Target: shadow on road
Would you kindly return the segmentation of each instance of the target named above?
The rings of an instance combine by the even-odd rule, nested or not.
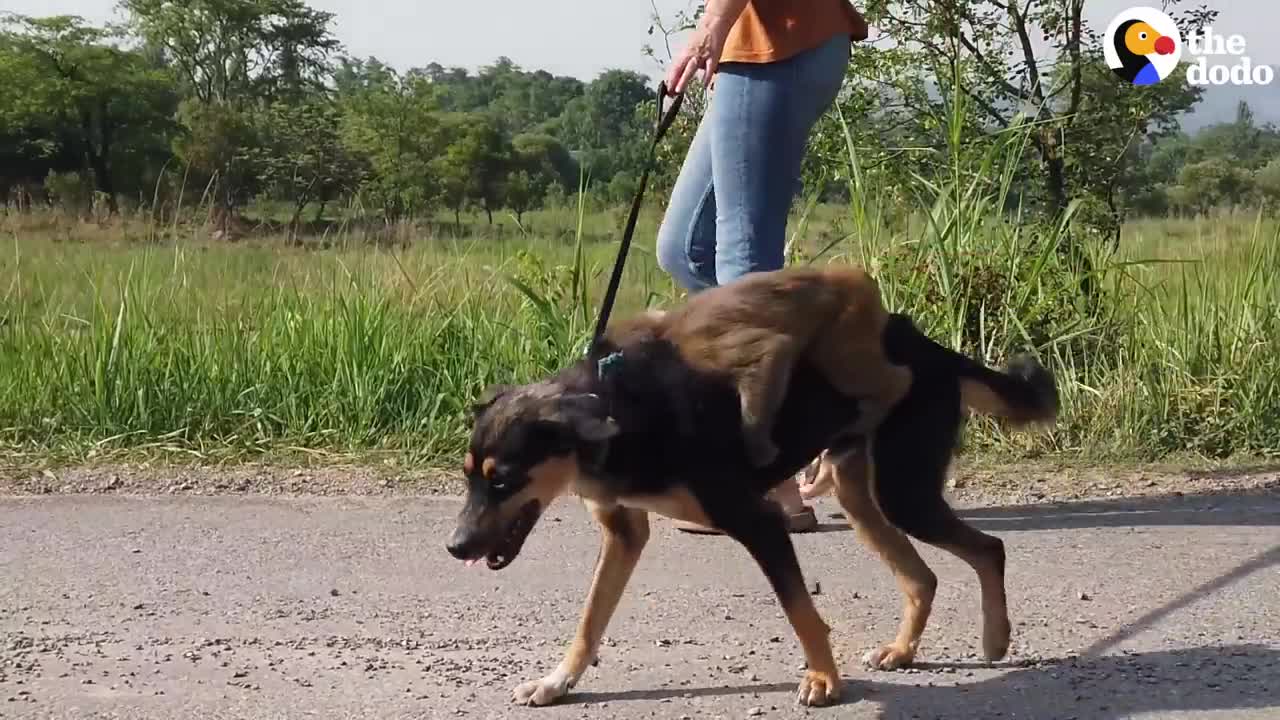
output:
[[[962,509],[957,512],[978,528],[990,531],[1022,531],[1184,525],[1280,526],[1280,493],[1273,489],[1186,495],[1053,503]]]
[[[995,677],[971,683],[950,684],[954,674],[926,686],[883,682],[877,672],[846,680],[845,703],[876,702],[882,718],[916,718],[1033,717],[1038,719],[1077,718],[1116,720],[1146,713],[1263,710],[1280,706],[1274,687],[1280,686],[1280,647],[1257,644],[1240,644],[1112,655],[1104,654],[1165,617],[1252,574],[1280,565],[1280,544],[1244,560],[1231,569],[1152,610],[1085,649],[1080,656],[1047,661],[1033,667],[1014,669]],[[991,530],[1036,530],[1183,525],[1280,526],[1280,500],[1274,490],[1185,496],[1127,499],[975,509],[961,513],[976,525]],[[659,701],[689,696],[789,695],[796,691],[796,682],[736,686],[576,693],[573,702]],[[992,666],[963,661],[922,663],[916,667],[924,671],[965,671]],[[819,530],[832,531],[847,529],[845,524],[825,523]],[[792,699],[779,697],[773,703],[789,703]]]
[[[1280,544],[1256,555],[1217,577],[1146,613],[1109,636],[1100,639],[1083,652],[1084,656],[1099,656],[1107,650],[1144,630],[1170,614],[1214,593],[1256,572],[1268,569],[1280,563]]]
[[[974,526],[985,531],[1000,532],[1090,529],[1095,528],[1187,525],[1218,525],[1259,527],[1280,526],[1280,493],[1275,488],[1214,493],[1065,502],[1054,502],[974,508],[958,508],[957,513]],[[841,532],[851,530],[840,513],[832,513],[829,517],[840,522],[821,522],[818,532]]]
[[[1086,658],[1068,658],[966,685],[923,687],[868,681],[850,686],[860,699],[880,703],[882,717],[1031,717],[1047,720],[1058,718],[1087,718],[1097,720],[1128,718],[1144,713],[1167,712],[1253,710],[1275,707],[1279,701],[1272,691],[1280,664],[1280,650],[1260,645],[1246,644],[1221,647],[1210,647]]]
[[[1096,657],[1076,657],[1047,661],[1035,667],[1015,669],[993,678],[970,683],[919,685],[884,682],[878,672],[847,679],[842,704],[876,703],[882,718],[926,718],[1033,717],[1042,720],[1085,718],[1092,720],[1121,720],[1141,713],[1270,709],[1280,703],[1272,689],[1280,678],[1280,650],[1255,643]],[[770,704],[789,704],[797,682],[786,682],[710,688],[679,688],[609,692],[582,692],[571,695],[573,703],[652,701],[693,697],[771,695]],[[948,667],[961,670],[972,665],[936,662],[921,667],[937,669]]]
[[[565,705],[613,702],[648,701],[658,701],[688,698],[699,698],[737,696],[754,694],[765,695],[780,693],[795,693],[797,689],[797,682],[779,682],[777,683],[761,683],[739,686],[662,688],[651,690],[632,690],[612,692],[604,691],[594,691],[574,692],[563,699]]]

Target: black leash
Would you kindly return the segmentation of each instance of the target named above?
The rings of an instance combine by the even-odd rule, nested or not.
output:
[[[591,344],[588,350],[588,357],[596,350],[605,332],[613,307],[634,233],[643,197],[658,145],[674,121],[682,104],[683,93],[675,95],[670,107],[663,113],[663,102],[667,94],[667,89],[664,81],[659,83],[657,97],[658,118],[654,133],[618,252],[610,281],[604,297]]]

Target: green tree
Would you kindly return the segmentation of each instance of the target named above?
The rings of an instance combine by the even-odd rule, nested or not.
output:
[[[1280,208],[1280,157],[1276,157],[1266,165],[1256,171],[1254,177],[1254,183],[1264,200],[1271,205],[1274,213],[1276,208]]]
[[[507,57],[499,57],[494,63],[481,69],[478,74],[472,75],[460,68],[447,69],[437,63],[428,64],[422,71],[436,88],[441,109],[452,112],[487,112],[506,134],[541,131],[564,111],[567,104],[584,92],[585,84],[577,78],[554,76],[544,71],[527,72],[523,70]]]
[[[538,134],[517,135],[512,141],[512,168],[506,183],[505,194],[506,205],[517,214],[517,222],[523,222],[523,213],[541,204],[554,184],[567,189],[576,174],[575,166],[567,151],[554,137]]]
[[[180,104],[178,118],[185,131],[174,143],[175,156],[194,180],[210,189],[216,204],[217,223],[220,230],[260,188],[262,171],[258,164],[263,155],[262,144],[254,114],[225,104],[211,104],[189,99]]]
[[[1195,192],[1180,183],[1166,187],[1165,194],[1169,207],[1178,217],[1199,212],[1199,199]]]
[[[1267,173],[1263,171],[1273,159],[1280,156],[1280,131],[1272,124],[1258,125],[1247,103],[1240,103],[1234,121],[1205,126],[1192,135],[1180,132],[1146,142],[1139,148],[1127,192],[1132,206],[1141,212],[1158,215],[1171,208],[1181,213],[1196,212],[1220,203],[1245,203],[1267,199]],[[1209,196],[1199,195],[1208,186]]]
[[[333,14],[313,9],[301,0],[187,0],[178,3],[167,0],[122,0],[121,5],[129,14],[131,25],[139,36],[160,50],[182,80],[188,94],[203,103],[227,103],[239,105],[261,98],[296,98],[320,87],[331,72],[330,60],[341,47],[329,29]]]
[[[1201,158],[1228,158],[1238,165],[1251,169],[1260,168],[1280,152],[1280,134],[1274,126],[1258,126],[1252,110],[1246,102],[1240,101],[1234,121],[1212,125],[1204,128],[1194,137],[1194,144]]]
[[[31,191],[40,191],[43,180],[49,172],[59,172],[78,169],[82,161],[42,128],[14,126],[0,120],[0,207],[15,203],[25,209],[29,209],[27,202]]]
[[[1180,132],[1146,145],[1142,154],[1142,159],[1147,169],[1147,178],[1157,183],[1175,182],[1179,171],[1197,152],[1189,135]]]
[[[229,216],[262,183],[268,140],[259,134],[259,116],[274,102],[300,103],[324,89],[324,82],[331,74],[331,58],[341,47],[328,28],[334,15],[308,7],[302,0],[191,0],[177,4],[168,0],[121,0],[135,33],[173,69],[186,96],[179,116],[188,134],[175,145],[176,154],[196,172],[198,181],[215,182],[220,215]]]
[[[1184,166],[1179,174],[1179,185],[1187,191],[1194,200],[1191,204],[1191,209],[1202,213],[1218,207],[1239,205],[1245,203],[1254,189],[1252,173],[1248,169],[1240,167],[1226,158],[1219,157],[1201,161]]]
[[[424,74],[402,75],[373,59],[366,61],[345,60],[337,73],[336,84],[342,116],[342,137],[347,148],[368,167],[358,190],[362,197],[380,210],[385,221],[389,222],[427,212],[440,198],[441,185],[431,165],[443,150],[445,137],[439,116],[433,85]]]
[[[1178,116],[1197,102],[1202,91],[1186,83],[1184,68],[1154,87],[1136,88],[1118,82],[1113,72],[1100,59],[1085,63],[1081,71],[1081,96],[1077,110],[1078,116],[1095,119],[1088,122],[1071,121],[1063,124],[1062,141],[1066,189],[1069,196],[1081,199],[1099,210],[1088,218],[1090,225],[1118,244],[1122,224],[1135,197],[1149,191],[1158,180],[1150,175],[1151,169],[1142,159],[1144,142],[1158,142],[1178,134]]]
[[[456,228],[461,229],[460,215],[462,207],[469,201],[477,203],[485,210],[490,225],[493,221],[492,214],[503,202],[504,183],[511,159],[510,143],[495,122],[484,114],[451,113],[445,117],[446,136],[448,141],[443,153],[433,164],[442,184],[446,203],[454,213]]]
[[[176,100],[170,81],[163,70],[152,66],[141,53],[121,49],[114,42],[120,38],[115,31],[87,26],[81,18],[70,16],[37,18],[15,15],[3,19],[3,42],[0,46],[0,73],[5,81],[0,84],[0,124],[26,139],[42,138],[44,146],[36,151],[47,158],[60,154],[52,145],[63,145],[62,153],[83,158],[82,171],[92,179],[94,189],[104,197],[112,214],[117,211],[118,184],[114,166],[130,154],[135,159],[154,155],[156,134],[167,133]]]
[[[1152,134],[1172,130],[1178,117],[1197,101],[1201,90],[1187,85],[1182,74],[1147,88],[1122,87],[1100,67],[1103,39],[1083,18],[1084,0],[1027,0],[1011,3],[977,0],[867,0],[862,11],[881,33],[895,40],[892,48],[855,44],[846,95],[840,101],[846,117],[869,120],[856,144],[880,148],[863,161],[884,171],[886,180],[902,185],[912,184],[914,175],[937,176],[943,169],[932,165],[942,159],[955,98],[964,98],[963,143],[983,143],[993,131],[1010,127],[1020,115],[1035,121],[1031,135],[1034,164],[1027,167],[1033,195],[1050,216],[1062,212],[1074,196],[1113,197],[1127,171],[1131,147]],[[1195,31],[1213,19],[1215,11],[1199,8],[1175,15],[1184,32]],[[845,144],[837,126],[825,122],[819,146],[831,157]]]
[[[272,103],[258,118],[258,136],[262,139],[254,164],[259,174],[258,179],[275,197],[289,200],[292,205],[290,229],[296,236],[304,209],[313,201],[320,201],[317,218],[322,215],[325,204],[342,191],[349,190],[358,183],[360,168],[341,138],[341,116],[334,104],[322,97],[311,101],[292,104],[281,102]]]
[[[570,101],[554,126],[554,133],[571,151],[575,152],[594,180],[606,182],[617,172],[625,169],[636,173],[644,159],[651,126],[644,122],[645,115],[642,109],[653,105],[654,91],[649,80],[635,72],[620,70],[607,70],[591,82],[583,95]]]

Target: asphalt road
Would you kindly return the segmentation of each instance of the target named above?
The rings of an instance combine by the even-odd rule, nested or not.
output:
[[[874,673],[858,665],[863,651],[893,637],[900,602],[889,573],[833,516],[831,499],[819,503],[825,531],[795,538],[847,679],[841,706],[807,710],[793,704],[801,653],[762,575],[739,547],[725,538],[686,536],[658,518],[648,550],[609,631],[600,660],[562,705],[537,709],[511,706],[511,688],[552,670],[572,633],[596,557],[597,535],[578,503],[564,502],[545,517],[512,567],[497,573],[453,561],[442,549],[459,502],[452,499],[375,497],[175,497],[65,496],[0,499],[0,718],[745,718],[1120,718],[1280,718],[1280,495],[1271,493],[973,509],[964,513],[1008,543],[1013,645],[1010,659],[991,665],[980,660],[976,578],[956,560],[927,547],[922,552],[942,580],[917,669]]]

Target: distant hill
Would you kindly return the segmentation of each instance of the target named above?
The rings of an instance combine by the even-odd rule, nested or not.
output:
[[[1266,86],[1238,87],[1228,86],[1212,87],[1206,91],[1200,103],[1182,119],[1182,127],[1186,132],[1193,133],[1204,126],[1222,122],[1229,122],[1235,119],[1237,106],[1240,100],[1245,100],[1250,106],[1259,125],[1270,123],[1280,124],[1280,78]]]

